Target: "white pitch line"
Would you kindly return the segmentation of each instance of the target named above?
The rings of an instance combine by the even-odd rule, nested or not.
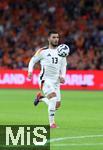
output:
[[[50,143],[54,142],[67,140],[70,139],[78,139],[89,138],[102,137],[103,137],[103,135],[87,135],[83,136],[76,136],[72,137],[74,136],[68,137],[56,138],[50,139]]]
[[[103,145],[103,143],[89,143],[79,144],[74,143],[70,144],[54,144],[50,146],[57,147],[59,146],[62,147],[60,146],[65,147],[68,146],[66,147],[71,146],[96,146],[97,145],[98,146]]]

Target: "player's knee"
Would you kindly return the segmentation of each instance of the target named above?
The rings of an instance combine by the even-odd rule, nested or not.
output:
[[[60,102],[56,102],[56,109],[60,108],[61,104]]]
[[[50,93],[47,97],[49,99],[54,98],[52,97],[56,97],[56,93],[54,92]]]

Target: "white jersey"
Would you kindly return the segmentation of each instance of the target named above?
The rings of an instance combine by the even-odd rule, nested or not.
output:
[[[36,62],[40,61],[41,66],[40,79],[41,80],[51,79],[55,81],[58,81],[59,79],[59,77],[64,77],[65,79],[66,67],[66,59],[65,57],[61,57],[59,56],[56,48],[54,49],[47,48],[43,48],[43,49],[38,50],[35,55],[34,55],[30,61],[28,69],[28,72],[32,72],[33,68],[33,66],[34,66]]]

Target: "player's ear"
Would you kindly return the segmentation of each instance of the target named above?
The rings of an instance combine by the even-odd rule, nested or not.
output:
[[[48,35],[48,43],[50,39],[50,38]]]

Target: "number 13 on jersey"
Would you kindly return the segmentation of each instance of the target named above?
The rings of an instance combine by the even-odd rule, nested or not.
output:
[[[58,62],[58,57],[52,57],[52,62],[53,64],[57,64]]]

